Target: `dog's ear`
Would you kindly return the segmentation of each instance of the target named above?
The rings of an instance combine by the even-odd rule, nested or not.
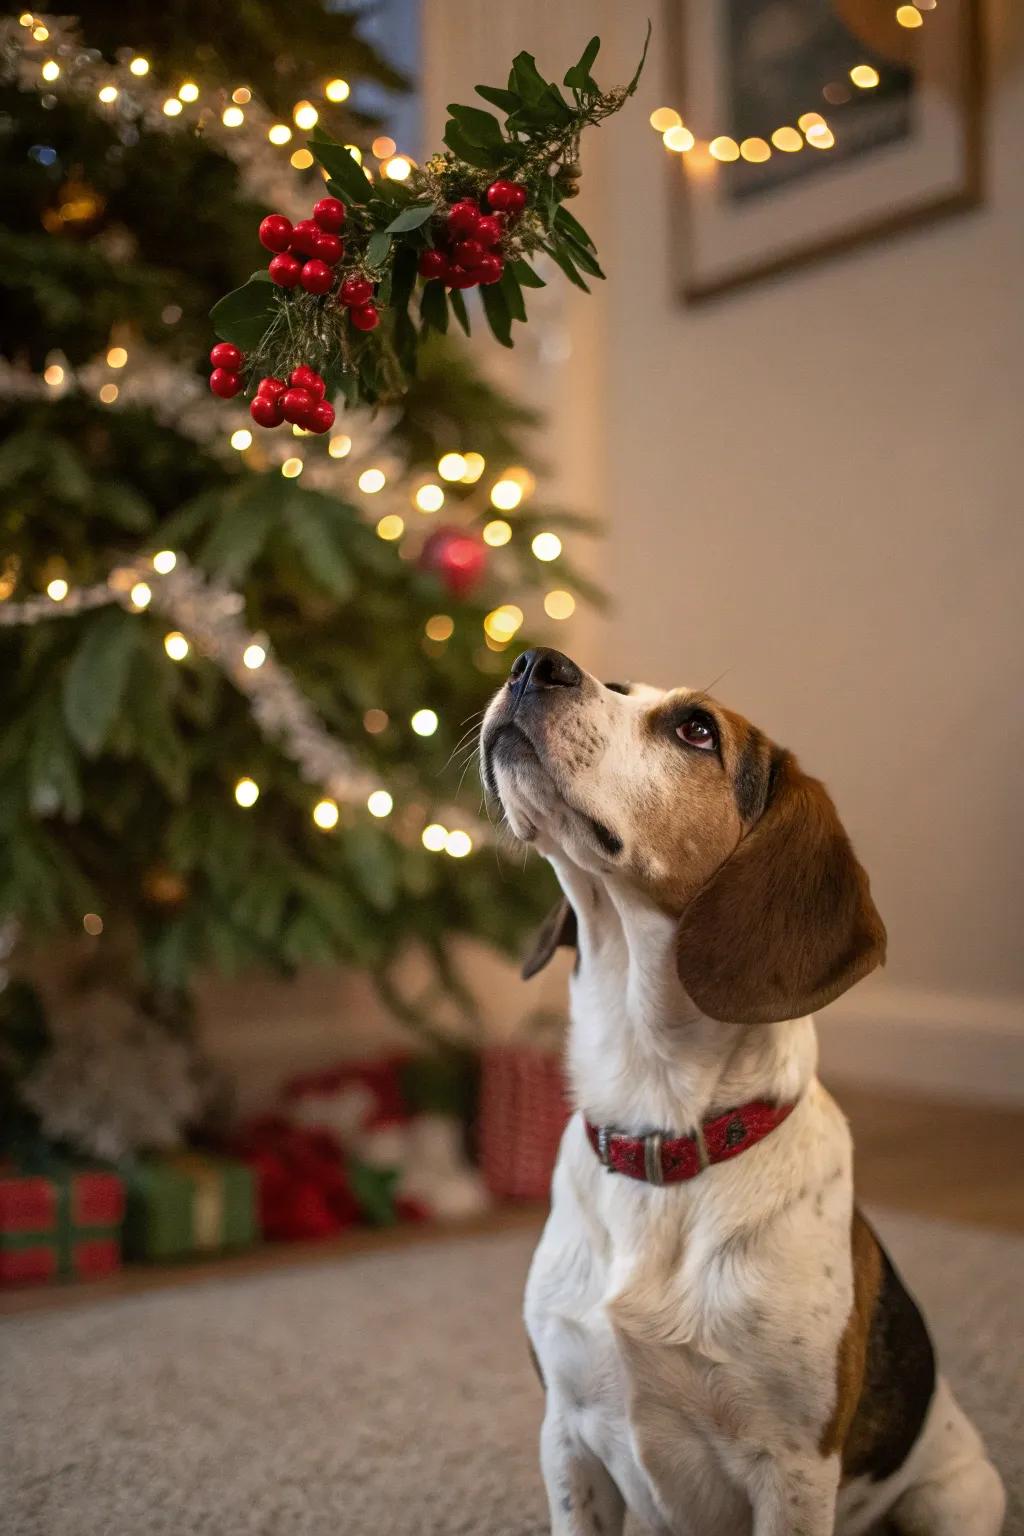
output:
[[[577,922],[575,913],[568,900],[563,897],[550,912],[536,935],[532,946],[522,964],[521,975],[524,980],[529,979],[546,966],[559,946],[574,948],[577,943]]]
[[[767,804],[761,816],[728,859],[691,901],[680,919],[677,946],[678,973],[690,997],[708,1016],[725,1022],[768,1023],[800,1017],[831,1002],[885,960],[886,932],[870,896],[868,877],[857,860],[825,786],[804,774],[789,753],[780,753],[773,764]]]

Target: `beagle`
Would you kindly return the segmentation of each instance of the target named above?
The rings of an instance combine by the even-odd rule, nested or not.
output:
[[[867,882],[825,788],[751,724],[701,692],[599,682],[557,651],[540,648],[520,656],[487,711],[480,740],[483,781],[515,836],[551,862],[564,894],[523,971],[533,975],[561,944],[576,947],[567,1063],[576,1110],[566,1129],[553,1181],[551,1212],[529,1273],[524,1317],[547,1397],[540,1456],[555,1536],[620,1536],[626,1509],[660,1536],[855,1536],[887,1517],[904,1536],[998,1536],[1005,1506],[1002,1482],[936,1366],[926,1325],[853,1197],[851,1140],[844,1117],[818,1080],[812,1014],[884,961],[886,936]]]

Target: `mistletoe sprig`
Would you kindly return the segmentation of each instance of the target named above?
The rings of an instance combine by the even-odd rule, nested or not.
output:
[[[260,241],[273,253],[268,267],[218,303],[211,314],[220,342],[212,351],[211,389],[222,397],[251,394],[250,413],[261,427],[288,422],[327,432],[335,419],[330,399],[339,394],[347,405],[375,404],[401,395],[416,374],[418,346],[430,332],[445,333],[453,317],[468,336],[471,325],[463,291],[477,286],[489,328],[501,345],[512,346],[512,323],[527,321],[524,290],[546,286],[533,263],[545,253],[577,287],[589,292],[587,278],[603,278],[593,240],[564,204],[578,192],[580,134],[618,111],[637,88],[650,36],[649,24],[643,55],[629,84],[604,92],[590,74],[601,44],[594,36],[559,85],[545,80],[530,53],[516,56],[505,87],[476,86],[476,93],[501,115],[476,106],[450,105],[443,150],[401,182],[369,178],[348,148],[316,130],[307,142],[329,179],[326,196],[296,226],[279,214],[267,215],[260,227]]]

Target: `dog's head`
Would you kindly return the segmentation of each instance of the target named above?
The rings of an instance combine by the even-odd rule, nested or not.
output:
[[[538,649],[521,655],[487,711],[480,740],[485,790],[500,802],[512,833],[557,862],[560,856],[588,873],[633,887],[678,921],[677,960],[680,977],[691,999],[710,1017],[731,1022],[768,1022],[799,1017],[831,1001],[885,960],[885,929],[870,897],[869,886],[824,786],[802,772],[791,754],[775,746],[754,726],[707,695],[684,688],[663,691],[642,685],[602,684],[556,650]],[[547,923],[523,973],[538,971],[560,943],[574,942],[576,917],[564,902]]]

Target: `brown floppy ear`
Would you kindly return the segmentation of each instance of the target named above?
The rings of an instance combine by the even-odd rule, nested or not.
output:
[[[766,809],[729,858],[692,900],[680,919],[677,948],[678,973],[690,997],[708,1016],[725,1022],[768,1023],[800,1017],[831,1002],[885,960],[886,931],[870,897],[868,877],[857,860],[824,785],[803,773],[790,753],[780,753],[774,761]]]
[[[546,966],[559,946],[574,948],[577,943],[577,922],[575,912],[564,896],[548,915],[535,937],[533,944],[522,964],[521,975],[524,980],[529,979]]]

